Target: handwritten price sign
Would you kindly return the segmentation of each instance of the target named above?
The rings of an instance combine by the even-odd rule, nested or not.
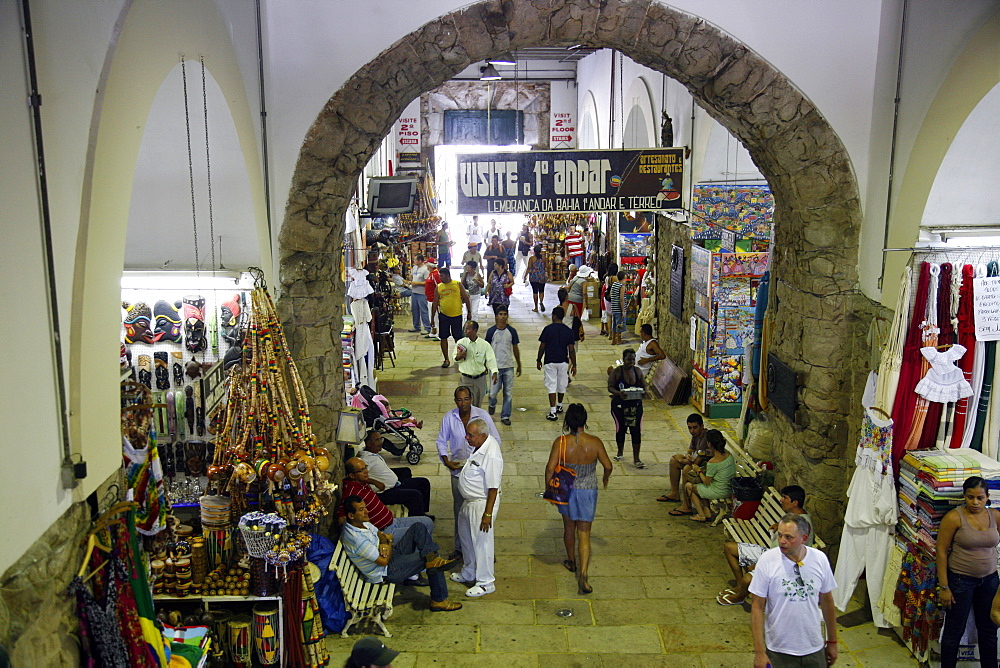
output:
[[[976,337],[977,341],[995,341],[1000,340],[1000,277],[982,277],[973,279],[974,293],[974,314]]]

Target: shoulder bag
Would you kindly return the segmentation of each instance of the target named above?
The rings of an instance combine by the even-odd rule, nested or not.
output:
[[[564,466],[565,462],[566,436],[560,436],[559,460],[556,465],[551,478],[547,482],[543,498],[555,505],[567,505],[577,474],[573,469]]]

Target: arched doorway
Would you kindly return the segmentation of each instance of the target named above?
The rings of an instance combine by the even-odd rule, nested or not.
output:
[[[405,106],[418,95],[441,84],[471,63],[524,47],[581,45],[615,49],[685,85],[701,106],[744,144],[773,189],[777,206],[773,293],[781,302],[773,352],[805,378],[795,425],[777,419],[776,457],[785,475],[800,480],[807,475],[823,499],[810,507],[824,531],[836,518],[845,483],[843,451],[850,439],[847,422],[861,367],[854,363],[855,341],[861,337],[852,316],[869,304],[857,289],[858,234],[861,214],[853,168],[843,144],[817,109],[783,75],[741,43],[701,19],[650,0],[622,0],[604,3],[515,3],[487,0],[440,17],[402,38],[359,71],[330,99],[305,137],[294,175],[280,238],[282,296],[279,305],[308,390],[317,434],[330,437],[342,393],[338,332],[343,288],[340,278],[344,216],[359,173]]]

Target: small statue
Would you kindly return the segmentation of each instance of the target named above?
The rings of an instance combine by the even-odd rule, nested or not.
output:
[[[672,120],[665,110],[661,114],[662,119],[661,124],[661,145],[664,147],[674,147],[674,136]]]

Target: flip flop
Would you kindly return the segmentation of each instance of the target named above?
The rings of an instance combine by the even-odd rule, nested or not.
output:
[[[450,361],[444,361],[441,366],[441,368],[446,368],[450,367],[451,364]]]
[[[718,595],[716,598],[717,603],[721,605],[726,606],[742,605],[745,601],[743,600],[735,601],[730,598],[732,591],[727,593]]]
[[[657,501],[662,502],[678,502],[682,499],[678,498],[673,498],[668,496],[665,494],[656,499]]]
[[[695,522],[704,524],[709,522],[711,518],[700,518],[696,516],[694,516],[690,518],[690,520]]]
[[[672,516],[689,516],[694,515],[694,511],[682,511],[678,509],[673,509],[667,513]]]
[[[576,565],[574,561],[566,559],[561,563],[568,571],[572,572],[576,572]]]

